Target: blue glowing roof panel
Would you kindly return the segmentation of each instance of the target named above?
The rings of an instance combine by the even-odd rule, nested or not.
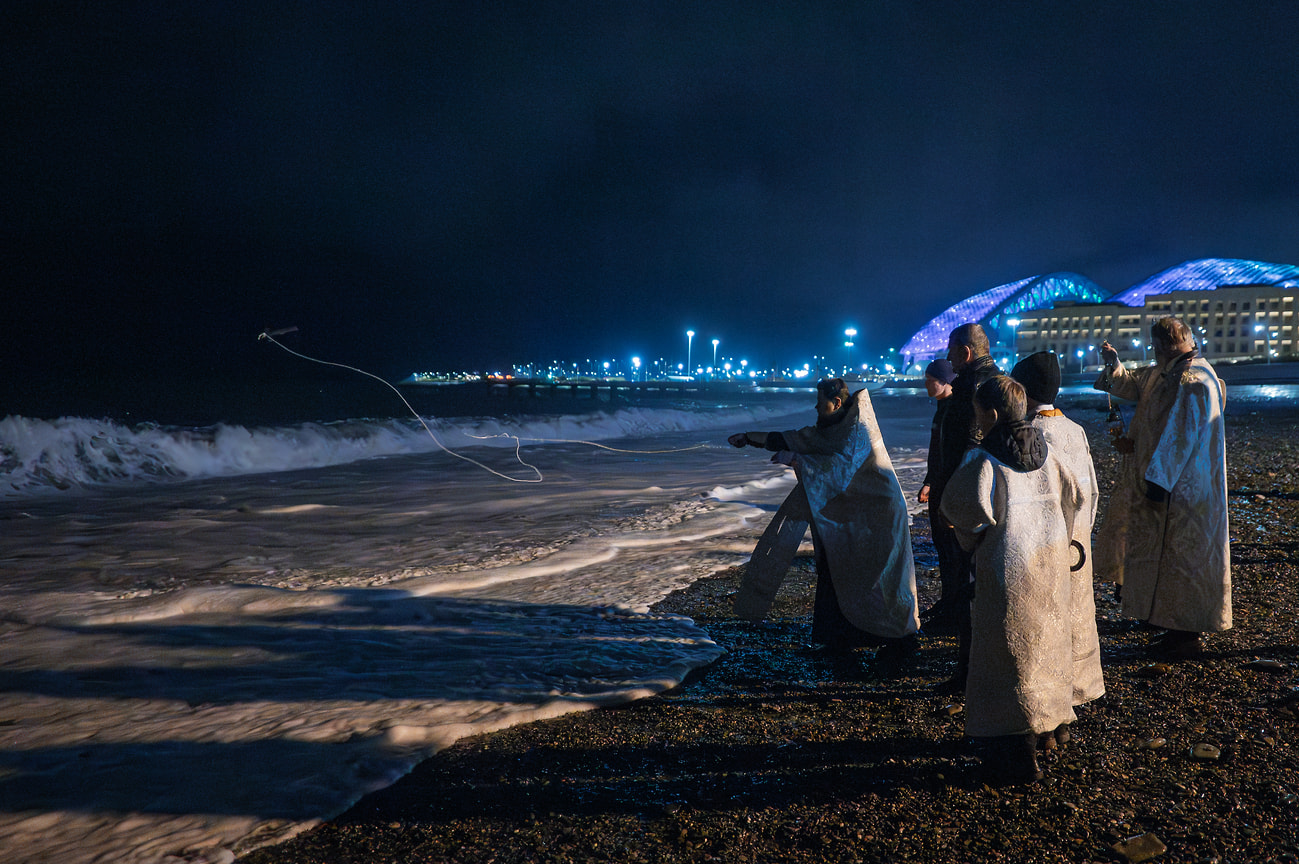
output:
[[[1132,306],[1142,306],[1148,296],[1183,290],[1208,290],[1235,285],[1267,284],[1282,287],[1299,287],[1299,266],[1275,264],[1238,259],[1210,258],[1184,262],[1160,273],[1114,296],[1111,301]]]
[[[1049,308],[1058,300],[1089,303],[1104,302],[1106,295],[1095,283],[1079,274],[1060,272],[1018,280],[972,296],[948,308],[910,338],[900,352],[906,357],[941,355],[945,353],[950,332],[962,323],[975,322],[996,328],[1006,318],[1027,310]]]

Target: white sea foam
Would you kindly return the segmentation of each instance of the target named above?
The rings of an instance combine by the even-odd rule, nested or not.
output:
[[[132,427],[110,421],[75,417],[47,420],[10,416],[0,420],[0,496],[79,487],[287,471],[351,463],[360,460],[448,449],[457,451],[475,447],[530,447],[579,441],[601,441],[685,431],[703,431],[726,427],[744,428],[789,411],[761,406],[710,411],[658,408],[627,408],[612,412],[555,416],[426,418],[427,428],[415,419],[355,420],[265,428],[224,425],[200,428],[167,427],[149,424]]]
[[[63,494],[13,494],[0,507],[0,859],[8,861],[214,861],[310,827],[464,735],[640,697],[668,688],[722,652],[691,620],[648,612],[660,597],[722,567],[743,562],[793,478],[761,452],[727,447],[724,433],[740,428],[787,428],[808,420],[730,413],[709,419],[656,410],[588,421],[577,418],[516,426],[544,437],[603,439],[616,449],[557,443],[526,450],[545,482],[517,485],[418,444],[420,436],[402,423],[193,431],[3,421],[5,446],[63,453],[75,465],[102,467]],[[911,497],[920,479],[930,408],[897,400],[897,417],[877,405],[903,486]],[[479,447],[474,454],[498,469],[514,465],[512,449]],[[494,427],[484,421],[456,427],[476,432]],[[628,427],[641,437],[611,438]]]

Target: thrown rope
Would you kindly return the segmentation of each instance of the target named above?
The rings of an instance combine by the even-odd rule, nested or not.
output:
[[[420,424],[433,442],[445,453],[481,468],[502,479],[520,483],[537,483],[545,481],[541,472],[536,466],[523,461],[521,454],[522,442],[561,443],[582,444],[613,452],[632,454],[663,454],[683,452],[706,448],[706,443],[683,448],[656,450],[632,450],[617,448],[591,441],[572,439],[559,439],[535,437],[523,437],[504,432],[491,435],[480,436],[465,432],[466,436],[478,440],[490,440],[496,438],[511,438],[515,444],[515,457],[519,464],[535,473],[534,478],[517,478],[503,473],[470,457],[458,453],[446,446],[437,436],[421,415],[417,412],[396,386],[384,379],[365,370],[346,364],[323,360],[303,354],[288,347],[273,337],[296,331],[296,326],[272,331],[266,329],[259,334],[258,341],[268,341],[290,354],[301,359],[322,365],[345,369],[363,375],[379,382],[393,391]]]

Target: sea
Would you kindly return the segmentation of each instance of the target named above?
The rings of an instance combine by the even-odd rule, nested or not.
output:
[[[728,446],[732,431],[800,428],[815,418],[811,389],[732,389],[641,397],[502,396],[480,385],[400,386],[344,375],[267,384],[263,392],[179,392],[175,407],[153,403],[35,405],[0,422],[0,861],[220,862],[314,826],[464,736],[661,693],[725,652],[691,619],[651,612],[656,601],[714,571],[745,562],[764,526],[794,482],[789,470],[760,451]],[[919,484],[933,407],[921,391],[879,392],[876,407],[900,475],[912,498]]]
[[[500,396],[479,385],[405,386],[343,374],[242,390],[192,387],[151,403],[74,403],[66,414],[32,402],[0,424],[0,861],[217,863],[311,828],[462,737],[660,693],[725,653],[695,621],[650,611],[656,601],[710,573],[743,563],[794,479],[765,452],[726,444],[732,431],[801,428],[815,417],[810,389],[737,388],[635,397]],[[871,393],[883,435],[908,502],[921,484],[934,404],[918,388],[882,388]],[[1104,398],[1077,388],[1074,400],[1086,422],[1104,422]],[[1292,386],[1257,399],[1295,399]]]

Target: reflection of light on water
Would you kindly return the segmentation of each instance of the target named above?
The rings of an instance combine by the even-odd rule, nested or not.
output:
[[[1227,382],[1227,405],[1229,413],[1233,404],[1248,404],[1281,406],[1287,404],[1299,406],[1299,384],[1248,384]],[[1093,406],[1097,404],[1107,404],[1104,392],[1094,390],[1089,384],[1067,384],[1061,388],[1057,404],[1065,406]],[[1110,401],[1128,403],[1115,397]]]
[[[1244,384],[1238,385],[1228,384],[1228,399],[1240,399],[1248,401],[1286,401],[1299,403],[1299,385],[1291,384]]]

